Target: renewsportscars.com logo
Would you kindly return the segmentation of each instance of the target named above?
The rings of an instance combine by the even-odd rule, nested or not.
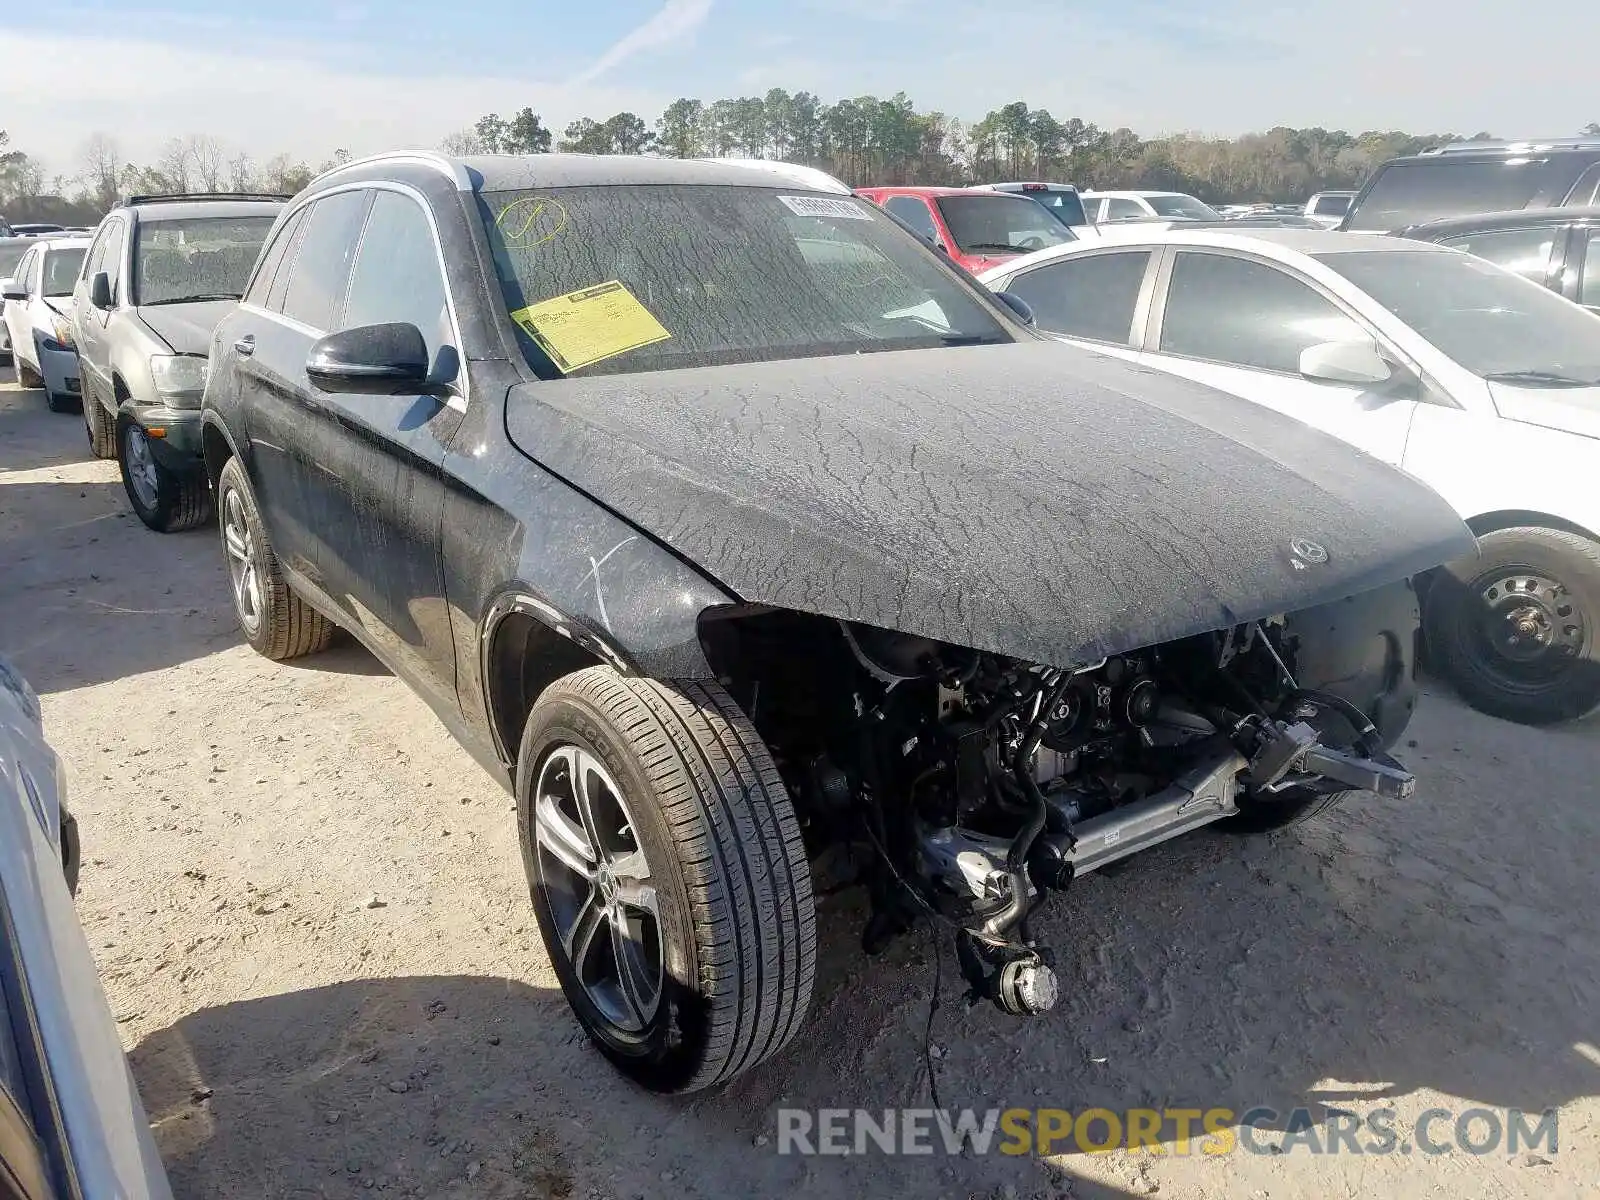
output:
[[[1518,1109],[1426,1109],[1407,1127],[1393,1108],[1375,1108],[1364,1113],[1296,1108],[1285,1114],[1265,1105],[1240,1112],[1226,1108],[1127,1109],[1089,1108],[1076,1113],[1063,1109],[864,1109],[777,1110],[777,1153],[782,1154],[840,1156],[876,1153],[891,1155],[973,1154],[1048,1155],[1067,1153],[1104,1154],[1122,1150],[1155,1154],[1223,1156],[1241,1151],[1257,1154],[1445,1155],[1538,1152],[1555,1155],[1559,1148],[1557,1111],[1551,1108],[1533,1115]]]

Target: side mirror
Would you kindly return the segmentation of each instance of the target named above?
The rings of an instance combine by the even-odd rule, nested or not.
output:
[[[113,299],[109,276],[106,272],[98,272],[91,278],[89,292],[89,301],[95,308],[103,310],[110,309],[113,305]]]
[[[13,278],[0,279],[0,300],[14,300],[21,301],[27,298],[27,291],[20,282]]]
[[[1299,371],[1306,378],[1324,382],[1364,385],[1373,385],[1387,382],[1394,372],[1372,343],[1363,341],[1343,341],[1317,344],[1304,350],[1299,357]]]
[[[1036,326],[1036,317],[1030,305],[1020,297],[1007,291],[995,293],[997,299],[1004,303],[1022,323],[1028,326]]]
[[[306,363],[306,374],[313,385],[323,392],[413,396],[433,390],[429,382],[430,362],[426,342],[417,327],[408,323],[387,323],[353,328],[325,335],[313,344]]]

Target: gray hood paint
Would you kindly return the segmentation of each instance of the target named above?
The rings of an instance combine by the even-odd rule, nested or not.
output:
[[[237,301],[227,300],[140,306],[137,311],[140,320],[166,343],[174,353],[206,355],[208,351],[211,334],[224,315],[237,306]]]
[[[519,449],[687,558],[743,600],[854,620],[1043,663],[1070,665],[1366,591],[1472,550],[1471,534],[1444,501],[1416,480],[1309,427],[1220,392],[1076,348],[1053,343],[924,350],[538,382],[515,387],[507,406],[508,433]],[[1295,559],[1296,538],[1324,547],[1326,563]]]

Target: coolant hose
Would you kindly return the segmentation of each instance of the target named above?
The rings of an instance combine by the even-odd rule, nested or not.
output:
[[[1072,674],[1064,672],[1050,691],[1017,751],[1013,764],[1014,775],[1031,802],[1029,817],[1012,842],[1007,857],[1008,870],[1014,874],[1023,872],[1034,842],[1043,831],[1047,822],[1047,807],[1044,797],[1032,775],[1032,760],[1039,747],[1053,712],[1072,681]]]

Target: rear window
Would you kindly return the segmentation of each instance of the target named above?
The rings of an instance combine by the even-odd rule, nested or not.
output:
[[[44,261],[43,274],[43,294],[47,297],[71,296],[86,252],[86,247],[57,249],[49,252]]]
[[[1380,170],[1370,189],[1349,217],[1349,229],[1394,231],[1414,223],[1452,215],[1522,209],[1543,195],[1565,196],[1582,164],[1569,158],[1463,161],[1442,156],[1422,161],[1394,163]]]
[[[0,276],[9,277],[21,260],[23,256],[32,243],[26,242],[7,244],[0,244]]]
[[[1328,217],[1335,216],[1341,216],[1348,210],[1352,197],[1348,195],[1323,195],[1315,198],[1311,211],[1312,215]]]
[[[1022,254],[1073,241],[1075,237],[1064,230],[1061,224],[1032,200],[1021,195],[976,193],[969,195],[940,197],[936,202],[945,224],[961,251]]]

